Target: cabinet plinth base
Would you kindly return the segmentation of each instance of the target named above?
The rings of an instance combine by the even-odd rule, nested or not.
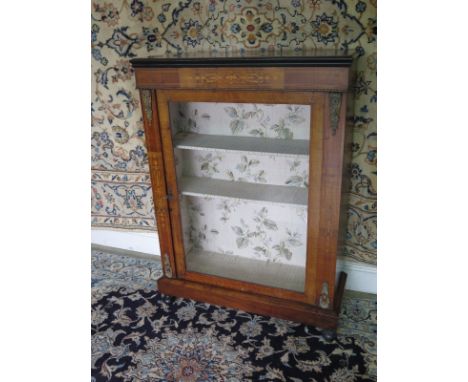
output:
[[[252,313],[276,317],[288,320],[300,322],[326,329],[336,329],[338,322],[338,315],[333,309],[323,309],[319,307],[298,302],[271,297],[252,293],[248,293],[184,280],[163,277],[158,280],[158,289],[164,294],[177,297],[190,298],[195,300],[242,310]]]

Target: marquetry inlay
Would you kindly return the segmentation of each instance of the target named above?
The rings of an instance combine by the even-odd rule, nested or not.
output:
[[[198,74],[194,76],[195,82],[198,84],[214,84],[218,82],[222,82],[226,83],[230,85],[241,83],[245,83],[257,85],[266,83],[271,81],[272,77],[267,74],[260,73],[256,74],[255,73],[245,74],[232,74],[221,75],[217,74],[210,74],[206,75]]]

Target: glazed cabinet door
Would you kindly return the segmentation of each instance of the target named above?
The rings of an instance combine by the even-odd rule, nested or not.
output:
[[[166,180],[176,272],[178,278],[315,304],[321,292],[317,272],[320,262],[319,245],[321,200],[324,196],[322,188],[322,170],[324,154],[324,127],[327,120],[326,109],[328,100],[325,93],[303,92],[158,90],[157,98]]]

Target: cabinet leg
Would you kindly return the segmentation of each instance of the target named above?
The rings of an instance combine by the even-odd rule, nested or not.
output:
[[[340,314],[342,301],[343,296],[347,277],[347,273],[343,272],[340,272],[340,274],[337,286],[335,292],[334,305],[333,309],[338,316]]]

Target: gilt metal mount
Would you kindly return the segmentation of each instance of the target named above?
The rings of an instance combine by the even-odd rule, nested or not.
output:
[[[140,93],[141,95],[143,107],[146,117],[146,118],[150,123],[152,120],[152,108],[151,93],[152,91],[148,89],[141,89]]]
[[[323,282],[322,287],[321,293],[319,299],[319,306],[324,309],[328,309],[330,306],[329,287],[327,282]]]
[[[338,128],[340,112],[342,96],[342,93],[336,92],[330,92],[329,95],[329,110],[330,114],[329,116],[330,124],[332,131],[332,136],[336,135],[336,132]]]

